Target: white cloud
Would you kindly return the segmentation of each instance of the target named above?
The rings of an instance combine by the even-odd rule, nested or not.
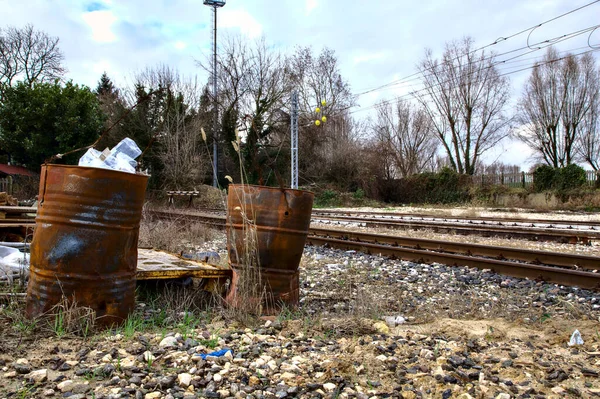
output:
[[[112,32],[111,27],[117,20],[117,18],[112,11],[106,10],[101,10],[85,13],[82,16],[83,19],[92,30],[92,39],[97,42],[102,43],[107,43],[114,42],[119,38]]]
[[[185,42],[181,41],[177,41],[174,43],[174,47],[178,50],[182,50],[186,48],[187,46],[187,44]]]
[[[353,58],[353,62],[355,65],[360,63],[373,61],[377,60],[381,60],[387,57],[385,52],[371,52],[369,53],[363,53],[358,55]]]
[[[239,28],[242,34],[251,38],[255,38],[261,36],[263,29],[262,25],[249,13],[243,9],[230,9],[224,8],[219,10],[218,23],[218,27],[229,28]]]
[[[311,13],[318,5],[317,0],[306,0],[306,13],[307,15]]]

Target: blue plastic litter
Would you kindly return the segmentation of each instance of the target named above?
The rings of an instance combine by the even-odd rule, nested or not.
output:
[[[228,348],[216,351],[206,354],[200,354],[200,356],[204,361],[209,356],[215,357],[219,357],[223,356],[228,352],[234,352],[230,349],[226,349]]]

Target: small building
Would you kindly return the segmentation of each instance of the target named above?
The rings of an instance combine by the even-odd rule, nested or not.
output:
[[[12,195],[16,189],[15,184],[19,186],[28,185],[27,183],[33,179],[37,181],[37,174],[23,167],[5,164],[0,164],[0,192],[5,192]],[[34,190],[37,183],[33,183]]]

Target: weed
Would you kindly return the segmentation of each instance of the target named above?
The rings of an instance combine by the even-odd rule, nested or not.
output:
[[[63,310],[59,308],[57,313],[55,314],[54,327],[54,331],[55,335],[59,338],[63,337],[65,335],[64,320],[64,315]]]
[[[194,338],[195,334],[195,330],[200,323],[198,319],[194,315],[194,314],[189,312],[185,312],[182,322],[180,324],[180,332],[184,340],[189,337]]]
[[[23,386],[16,391],[15,397],[19,399],[24,399],[31,398],[33,393],[34,387],[32,386]]]
[[[88,307],[79,307],[74,299],[70,300],[63,296],[60,302],[55,305],[48,313],[53,319],[51,323],[51,330],[59,339],[67,334],[75,334],[86,337],[90,334],[94,327],[95,323],[96,315],[94,310]]]
[[[143,318],[137,313],[132,313],[126,320],[122,327],[121,332],[124,337],[129,340],[134,337],[135,333],[143,329],[145,324]]]

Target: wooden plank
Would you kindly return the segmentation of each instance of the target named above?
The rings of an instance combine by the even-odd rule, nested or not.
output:
[[[5,223],[0,223],[0,228],[22,227],[35,227],[35,222],[31,221],[27,222],[23,222]]]
[[[14,206],[13,206],[0,206],[0,211],[8,213],[36,213],[37,211],[37,207]]]
[[[231,277],[231,269],[227,268],[220,268],[207,263],[193,260],[183,259],[176,255],[161,251],[139,248],[138,253],[137,276],[138,281],[139,280],[167,279],[188,277],[201,278],[227,278]]]

